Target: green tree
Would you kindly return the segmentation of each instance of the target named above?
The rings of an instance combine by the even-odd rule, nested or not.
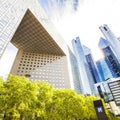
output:
[[[4,94],[5,92],[3,79],[1,77],[0,79],[0,118],[2,118],[4,114],[4,110],[5,106],[4,107],[5,102],[4,101],[5,99]]]
[[[98,98],[94,96],[86,96],[84,97],[86,109],[86,119],[91,120],[97,120],[97,118],[94,106],[93,101],[100,99],[101,98]]]
[[[28,79],[24,77],[9,75],[9,76],[6,82],[5,83],[1,77],[0,80],[0,117],[4,120],[96,120],[97,118],[94,107],[93,102],[95,100],[101,99],[94,96],[86,96],[79,94],[78,94],[74,91],[70,89],[60,89],[58,90],[53,87],[47,83],[38,81],[32,81],[32,82]],[[112,120],[112,119],[117,120],[106,108],[105,110],[109,119]],[[105,108],[105,104],[103,100],[103,104]]]
[[[5,104],[3,105],[5,106],[4,113],[5,111],[4,115],[4,119],[10,119],[14,120],[19,119],[21,120],[27,116],[31,114],[30,113],[32,114],[32,105],[35,101],[36,103],[37,97],[37,88],[36,84],[34,84],[27,79],[28,78],[22,77],[17,76],[9,75],[7,82],[4,84],[5,90],[5,95],[4,93],[5,101],[4,99]]]
[[[49,120],[75,120],[83,119],[84,117],[84,108],[81,106],[84,104],[84,100],[82,95],[80,96],[77,95],[76,92],[72,91],[74,90],[66,89],[61,90],[63,89],[59,90],[55,90],[54,93],[52,100],[53,101],[50,105],[49,107],[49,111],[47,111],[48,119]]]
[[[49,107],[52,102],[52,97],[55,89],[53,88],[55,87],[53,87],[47,83],[45,82],[35,82],[35,85],[36,83],[38,87],[37,90],[38,94],[37,95],[38,101],[37,99],[36,103],[33,104],[34,111],[34,115],[36,116],[34,116],[35,120],[44,120],[48,119],[47,111],[49,111]]]

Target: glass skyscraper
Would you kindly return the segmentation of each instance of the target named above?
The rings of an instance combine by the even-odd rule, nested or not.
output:
[[[115,55],[115,53],[111,46],[110,42],[102,38],[100,38],[99,46],[103,53],[105,57],[105,61],[107,64],[107,65],[111,72],[113,77],[119,77],[120,75],[120,65],[118,61],[118,59]]]
[[[99,27],[99,28],[105,37],[107,41],[108,40],[109,41],[111,48],[110,49],[114,50],[114,56],[116,56],[116,59],[117,57],[119,64],[120,62],[120,51],[119,53],[120,49],[120,42],[113,33],[108,26],[108,25],[105,24],[105,25]]]
[[[102,79],[102,82],[96,84],[98,90],[101,97],[104,98],[105,101],[108,102],[114,101],[111,91],[108,85],[111,80],[119,79],[120,75],[120,71],[119,56],[119,41],[117,39],[108,27],[107,25],[103,25],[105,26],[101,26],[100,28],[106,39],[105,39],[101,37],[98,45],[102,52],[104,56],[104,58],[97,61],[96,63],[100,74]]]
[[[81,88],[79,77],[78,67],[77,60],[75,56],[71,50],[69,48],[70,59],[71,63],[69,63],[73,65],[71,67],[72,73],[73,74],[71,74],[73,78],[73,83],[74,91],[75,89],[77,93],[82,93]]]
[[[94,81],[94,83],[97,83],[101,81],[101,79],[99,73],[97,69],[96,64],[93,59],[91,52],[89,48],[83,45],[84,54],[86,58],[89,68],[90,71],[93,77]]]
[[[113,72],[109,69],[109,66],[108,66],[106,61],[104,57],[103,59],[101,59],[97,61],[96,62],[99,73],[101,77],[101,80],[104,81],[110,78],[113,78],[114,76]]]
[[[72,42],[74,53],[77,61],[78,69],[79,79],[81,91],[83,94],[95,94],[94,84],[94,80],[89,68],[84,52],[82,45],[80,41],[79,37],[76,37],[76,39],[73,39]]]

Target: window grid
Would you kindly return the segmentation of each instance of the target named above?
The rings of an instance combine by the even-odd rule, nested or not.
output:
[[[65,86],[65,74],[63,69],[64,65],[64,60],[62,56],[57,55],[41,54],[25,52],[23,52],[21,56],[21,58],[18,66],[17,75],[20,75],[25,76],[29,74],[30,74],[30,78],[28,79],[35,80],[39,80],[48,82],[56,87],[56,88],[59,87],[61,88]]]

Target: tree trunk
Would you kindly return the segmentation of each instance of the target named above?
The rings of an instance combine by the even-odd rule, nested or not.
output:
[[[18,120],[22,120],[23,118],[23,114],[20,114],[20,119]]]

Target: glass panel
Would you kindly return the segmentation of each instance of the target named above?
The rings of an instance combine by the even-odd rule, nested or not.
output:
[[[3,19],[2,20],[1,18],[0,23],[4,24],[3,25],[4,27],[7,23],[8,22]]]
[[[2,31],[4,27],[4,26],[1,22],[0,24],[0,31]]]
[[[3,4],[1,3],[5,0],[0,0],[0,4]]]
[[[8,40],[9,35],[4,33],[1,35],[1,38],[6,41]]]
[[[6,15],[2,18],[4,18],[4,21],[8,23],[9,21],[9,19],[7,15]]]
[[[0,41],[0,46],[3,46],[4,44],[4,43],[1,39]]]

